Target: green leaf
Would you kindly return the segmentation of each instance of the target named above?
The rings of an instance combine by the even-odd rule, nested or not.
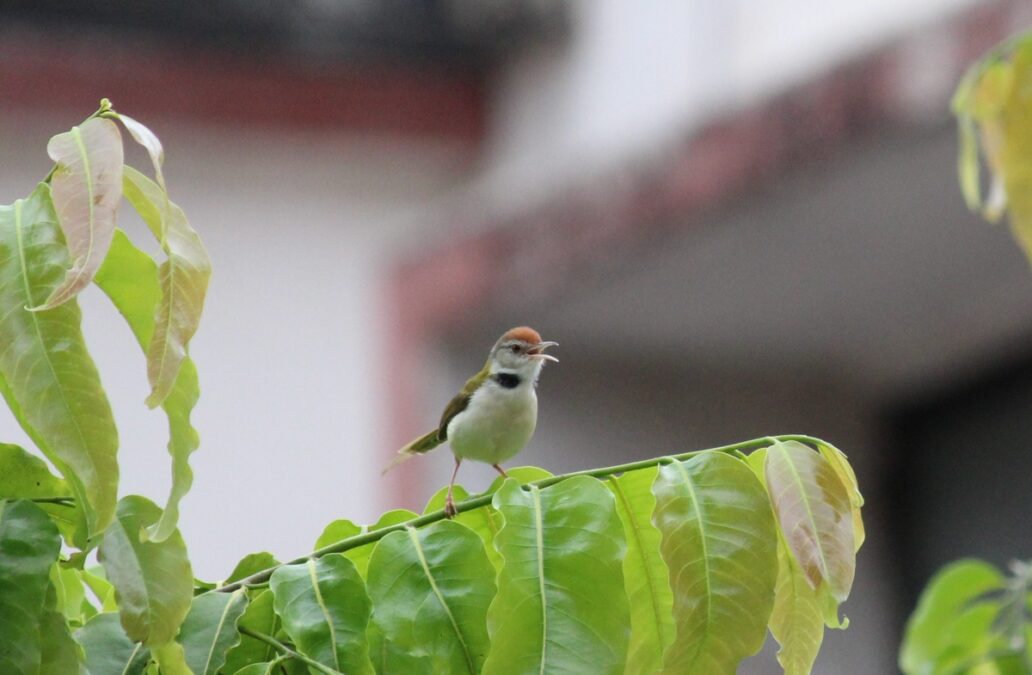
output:
[[[87,622],[85,626],[75,632],[75,639],[83,647],[87,669],[90,675],[140,675],[150,660],[150,651],[140,644],[132,642],[125,633],[116,614],[104,613],[96,616]]]
[[[158,270],[162,294],[153,335],[147,348],[148,378],[152,388],[146,403],[152,407],[159,405],[171,392],[180,368],[186,356],[189,341],[197,330],[211,273],[210,259],[198,235],[190,226],[182,209],[168,200],[167,193],[157,184],[131,167],[126,166],[124,190],[126,198],[158,239],[167,258]]]
[[[822,442],[818,445],[818,449],[821,454],[830,464],[848,493],[851,505],[855,543],[854,552],[859,551],[865,539],[865,530],[861,510],[864,503],[863,497],[859,490],[858,482],[855,474],[847,459],[845,454],[830,444]]]
[[[106,576],[102,567],[97,566],[88,570],[84,570],[80,573],[82,580],[90,589],[97,599],[101,604],[101,612],[117,612],[118,610],[115,594],[114,587],[107,581]]]
[[[282,622],[283,628],[295,644],[299,652],[327,666],[350,675],[369,674],[373,672],[369,656],[366,635],[370,612],[370,603],[362,578],[352,562],[340,554],[330,554],[318,559],[295,565],[279,567],[270,579],[270,587],[274,595],[275,609]]]
[[[840,603],[848,597],[855,571],[855,538],[852,506],[846,489],[832,465],[822,455],[795,441],[773,443],[767,450],[765,474],[772,504],[788,546],[804,571],[811,586],[818,590],[824,584],[833,598]]]
[[[777,657],[784,670],[785,675],[808,675],[817,656],[823,639],[824,621],[821,608],[814,589],[810,585],[801,567],[790,553],[783,538],[779,538],[778,555],[778,574],[774,606],[770,621],[770,631],[781,646]]]
[[[50,198],[50,187],[42,183],[27,200],[17,200],[13,206],[0,206],[0,346],[0,390],[23,430],[70,483],[78,503],[84,508],[88,530],[85,534],[90,540],[101,533],[113,517],[117,494],[118,468],[116,457],[118,439],[111,410],[80,330],[80,313],[77,303],[69,302],[51,310],[39,312],[24,311],[46,297],[58,284],[68,260]]]
[[[245,591],[241,589],[230,594],[224,593],[208,593],[195,597],[189,612],[182,625],[178,639],[183,646],[186,662],[195,675],[215,675],[225,663],[227,652],[241,640],[237,630],[237,624],[248,605]]]
[[[669,568],[677,638],[665,653],[665,672],[714,675],[736,672],[740,660],[757,652],[764,642],[767,620],[772,610],[777,569],[776,532],[766,492],[746,462],[722,453],[703,453],[683,462],[675,461],[662,467],[652,489],[657,501],[652,521],[662,534],[661,553]]]
[[[521,466],[506,469],[507,477],[513,479],[520,485],[525,485],[529,483],[552,477],[554,475],[546,470],[539,467],[531,466]],[[506,478],[499,475],[493,481],[489,487],[483,494],[492,494],[500,490]]]
[[[156,264],[151,257],[134,246],[121,230],[116,230],[108,256],[94,280],[126,320],[138,342],[145,351],[153,336],[155,327],[155,315],[162,299]],[[160,542],[170,535],[178,521],[178,504],[191,487],[193,477],[188,458],[199,446],[199,437],[190,420],[190,415],[199,397],[199,386],[196,369],[191,359],[186,355],[170,393],[162,403],[169,425],[168,451],[172,458],[172,487],[160,520],[146,532],[149,538]]]
[[[41,663],[41,632],[50,565],[57,560],[60,547],[60,537],[56,528],[45,512],[29,501],[0,501],[0,673],[36,675]]]
[[[389,641],[412,656],[429,656],[434,672],[479,674],[490,645],[486,622],[487,611],[495,592],[495,570],[488,559],[481,539],[469,529],[455,522],[443,521],[419,530],[412,528],[389,534],[379,541],[371,557],[368,573],[368,592],[374,608],[373,620]]]
[[[47,147],[48,156],[57,163],[50,182],[55,212],[73,263],[61,283],[56,286],[38,310],[52,309],[72,298],[90,283],[103,261],[111,241],[122,193],[123,146],[117,126],[109,120],[92,117],[79,126],[51,138]]]
[[[74,501],[73,492],[67,482],[53,475],[43,460],[27,452],[19,446],[0,443],[0,499],[32,499],[58,497],[67,497]],[[75,541],[78,531],[85,537],[85,522],[82,510],[76,503],[39,503],[38,505],[54,520],[65,539],[71,544]],[[85,544],[84,538],[80,543]]]
[[[314,544],[315,549],[320,549],[348,538],[363,533],[365,529],[351,521],[346,519],[339,519],[333,521],[326,526]]]
[[[434,669],[429,658],[425,656],[412,656],[391,641],[386,639],[375,623],[370,623],[367,633],[370,649],[370,654],[375,672],[379,675],[433,675],[439,672]]]
[[[488,626],[492,646],[482,672],[486,675],[532,673],[622,673],[627,656],[629,613],[621,563],[627,549],[613,495],[597,480],[584,476],[570,478],[545,489],[533,487],[524,492],[513,479],[506,482],[494,497],[494,507],[500,511],[506,523],[494,541],[505,562],[498,576],[498,592],[488,611]]]
[[[274,610],[272,592],[266,589],[258,593],[248,605],[239,620],[238,626],[248,628],[256,632],[271,636],[275,635],[280,628],[279,619]],[[228,651],[223,672],[234,673],[248,664],[272,661],[277,657],[277,652],[273,647],[266,643],[241,633],[241,641]]]
[[[628,472],[618,478],[610,477],[607,485],[616,497],[617,511],[622,522],[627,544],[627,554],[623,561],[623,569],[630,610],[631,633],[625,674],[653,674],[662,670],[664,652],[674,640],[675,630],[672,613],[673,599],[669,578],[669,571],[660,553],[661,536],[651,520],[656,503],[651,487],[658,474],[658,468],[651,468]]]
[[[278,667],[281,662],[280,658],[273,661],[252,663],[236,671],[226,671],[234,675],[279,675],[280,671]]]
[[[269,552],[259,552],[246,555],[241,559],[224,583],[227,584],[234,582],[278,565],[279,561]]]
[[[173,640],[191,605],[193,578],[185,544],[177,529],[164,542],[140,541],[141,529],[156,522],[160,516],[160,509],[146,498],[133,495],[119,501],[116,519],[105,533],[99,548],[98,557],[115,589],[123,627],[130,638],[154,649]]]
[[[85,602],[85,590],[78,570],[64,567],[60,564],[55,562],[51,567],[49,574],[50,584],[54,594],[55,609],[72,624],[81,625],[84,621],[83,609]]]
[[[465,526],[477,534],[482,541],[489,559],[496,570],[500,569],[502,565],[502,558],[493,545],[494,539],[502,525],[502,518],[492,506],[488,505],[476,509],[459,513],[453,520]],[[424,509],[424,514],[443,509],[445,505],[447,486],[436,492],[431,498]],[[469,498],[470,494],[460,485],[455,485],[453,494],[456,503]]]
[[[978,600],[983,595],[1004,588],[1004,578],[997,569],[987,563],[974,560],[964,560],[950,564],[938,572],[922,593],[916,609],[907,622],[899,663],[901,670],[907,675],[933,675],[950,672],[973,657],[986,653],[995,641],[990,631],[999,609],[999,603]]]
[[[152,648],[152,655],[159,668],[161,675],[194,675],[185,660],[185,653],[182,645],[178,642],[172,641],[156,647]]]
[[[73,640],[64,616],[60,613],[52,609],[45,611],[41,624],[41,634],[42,656],[38,675],[74,675],[84,672],[81,662],[79,645]]]
[[[416,518],[418,514],[405,509],[397,509],[383,513],[375,524],[362,527],[360,532],[364,533],[378,530]],[[376,542],[348,550],[343,555],[353,562],[362,577],[366,577],[370,557],[376,545]]]

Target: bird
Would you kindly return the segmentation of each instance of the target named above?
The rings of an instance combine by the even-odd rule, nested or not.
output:
[[[452,399],[443,412],[438,427],[412,441],[400,449],[396,458],[382,473],[412,457],[426,453],[447,441],[454,455],[455,463],[445,502],[445,516],[452,519],[457,513],[453,497],[453,489],[460,465],[466,459],[489,464],[503,476],[508,477],[501,464],[518,454],[532,437],[537,422],[537,382],[546,360],[558,363],[558,358],[544,352],[547,348],[559,346],[557,342],[543,341],[537,331],[526,325],[507,330],[494,344],[482,369],[467,381],[460,392]]]

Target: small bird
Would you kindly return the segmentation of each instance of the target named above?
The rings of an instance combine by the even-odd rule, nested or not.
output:
[[[557,358],[545,353],[545,349],[559,345],[555,342],[543,341],[537,331],[525,326],[511,329],[501,336],[492,348],[482,369],[470,379],[446,407],[437,428],[411,442],[399,450],[397,458],[383,472],[414,456],[426,453],[448,440],[455,457],[455,466],[446,498],[445,513],[451,519],[456,513],[453,497],[453,486],[462,460],[467,459],[488,463],[503,476],[508,476],[500,464],[518,454],[530,439],[535,429],[537,417],[537,399],[535,390],[540,373],[545,361],[559,362]]]

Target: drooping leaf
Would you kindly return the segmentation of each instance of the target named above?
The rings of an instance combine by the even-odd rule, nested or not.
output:
[[[494,497],[494,505],[506,522],[494,541],[505,562],[498,576],[498,591],[488,611],[488,627],[492,646],[482,672],[486,675],[534,673],[622,673],[627,656],[629,612],[626,595],[620,591],[624,584],[621,562],[627,549],[613,494],[594,478],[582,476],[568,479],[545,489],[533,487],[524,492],[514,479],[506,482]]]
[[[41,662],[38,675],[79,675],[84,673],[84,668],[82,664],[79,645],[73,640],[64,616],[59,612],[53,609],[47,609],[42,618],[40,634],[41,638]]]
[[[823,639],[824,621],[815,590],[810,585],[800,565],[790,553],[783,538],[779,538],[778,557],[778,575],[774,606],[770,621],[771,632],[781,646],[777,657],[784,670],[785,675],[808,675],[817,656]]]
[[[227,652],[241,640],[236,626],[248,605],[245,591],[240,589],[232,593],[206,593],[194,598],[191,608],[182,625],[178,639],[184,650],[186,662],[195,675],[216,675],[225,663]]]
[[[224,583],[227,584],[234,582],[275,566],[280,563],[270,552],[258,552],[247,555],[241,559]]]
[[[493,543],[495,537],[502,526],[502,518],[490,504],[480,508],[459,513],[453,520],[469,528],[479,536],[483,543],[489,559],[496,570],[502,567],[502,559]],[[424,514],[443,509],[445,505],[447,486],[436,492],[430,499],[424,509]],[[470,494],[460,485],[455,485],[453,495],[456,503],[469,498]]]
[[[141,541],[141,529],[159,520],[160,509],[146,498],[133,495],[119,500],[116,519],[105,533],[99,548],[98,558],[103,565],[109,582],[114,586],[122,623],[127,635],[134,641],[142,642],[154,651],[174,639],[191,605],[193,578],[185,544],[177,529],[164,542]]]
[[[158,280],[157,266],[151,257],[134,246],[121,230],[116,230],[108,256],[94,280],[124,317],[142,348],[146,349],[151,342],[155,326],[155,315],[161,301],[161,290]],[[178,519],[178,504],[191,487],[193,477],[188,458],[199,446],[199,437],[190,420],[190,415],[199,397],[199,387],[196,369],[191,359],[186,355],[169,395],[162,403],[169,425],[168,451],[172,458],[172,484],[169,496],[160,520],[147,531],[148,538],[161,542],[175,529]]]
[[[367,634],[370,650],[370,654],[375,672],[379,675],[434,675],[438,672],[433,667],[429,657],[425,656],[413,656],[391,641],[386,639],[376,624],[371,621]]]
[[[366,634],[370,613],[370,602],[362,578],[352,562],[340,554],[331,554],[298,565],[288,565],[278,568],[269,581],[274,597],[275,609],[281,620],[283,629],[295,644],[299,652],[333,669],[353,675],[367,675],[373,672],[369,656]]]
[[[57,559],[60,547],[60,537],[56,527],[44,511],[29,501],[0,501],[0,673],[35,675],[41,665],[41,632],[45,611],[44,602],[48,585],[49,568]]]
[[[60,564],[55,562],[51,567],[49,575],[51,590],[54,596],[54,609],[66,619],[77,627],[84,623],[83,609],[85,601],[85,589],[78,570],[64,567]]]
[[[103,568],[98,565],[88,570],[83,570],[80,574],[82,580],[91,591],[100,603],[100,612],[117,612],[118,610],[114,588],[107,580]]]
[[[734,674],[741,660],[759,651],[765,638],[767,621],[773,605],[776,576],[776,530],[766,492],[745,462],[723,453],[703,453],[683,462],[675,461],[662,467],[652,488],[657,501],[653,522],[662,535],[661,553],[669,569],[677,639],[666,651],[664,672],[713,675]]]
[[[265,635],[274,636],[279,629],[279,619],[274,610],[272,592],[266,589],[253,598],[238,621],[238,626],[246,628]],[[224,668],[225,673],[234,673],[248,664],[272,661],[277,657],[277,652],[271,645],[241,633],[239,643],[228,651]]]
[[[443,521],[419,530],[412,528],[390,534],[380,540],[372,554],[368,571],[368,592],[374,608],[373,620],[389,641],[413,656],[428,656],[435,672],[478,674],[489,649],[486,619],[487,609],[495,593],[495,570],[488,559],[481,538],[464,526],[455,522]]]
[[[111,410],[80,330],[80,312],[76,302],[68,302],[51,310],[36,312],[25,311],[46,297],[63,276],[68,259],[51,203],[49,186],[41,184],[27,200],[17,200],[13,206],[0,206],[0,390],[22,428],[71,485],[77,501],[84,509],[88,531],[83,534],[91,539],[103,531],[114,515],[118,478],[116,455],[118,440]]]
[[[121,136],[116,125],[108,119],[91,118],[79,126],[51,138],[47,147],[48,156],[57,163],[51,179],[54,208],[73,264],[64,277],[38,309],[51,309],[71,299],[90,283],[103,261],[111,241],[122,192],[123,149]]]
[[[662,669],[664,652],[674,640],[675,630],[672,611],[673,599],[669,578],[669,571],[660,553],[661,535],[651,521],[657,500],[650,490],[659,471],[654,468],[628,472],[618,478],[613,477],[608,480],[608,486],[615,496],[618,513],[622,522],[627,543],[627,554],[623,561],[625,584],[630,606],[631,633],[625,674],[654,674]]]
[[[133,118],[122,113],[114,113],[122,123],[135,141],[145,149],[152,163],[155,173],[155,181],[165,191],[165,183],[162,168],[164,157],[163,145],[157,135],[146,126]]]
[[[161,675],[194,675],[186,662],[183,646],[179,642],[172,641],[153,648],[152,649],[152,655],[155,662],[159,668]]]
[[[76,631],[74,637],[84,650],[86,667],[90,675],[141,675],[150,659],[150,651],[141,644],[131,641],[122,627],[118,615],[110,613],[101,613],[89,620],[84,627]]]
[[[840,603],[848,597],[855,571],[855,537],[853,525],[853,511],[849,496],[835,469],[824,456],[795,441],[775,443],[767,448],[765,474],[772,505],[789,548],[801,566],[811,586],[818,590],[825,585],[832,597]]]
[[[374,524],[362,527],[362,533],[383,529],[415,518],[419,515],[406,509],[396,509],[384,513]],[[370,556],[375,548],[376,542],[359,547],[350,549],[344,553],[345,557],[352,561],[362,577],[366,579]]]
[[[54,520],[65,539],[71,544],[75,541],[80,530],[82,534],[81,544],[85,544],[85,525],[83,511],[74,501],[73,493],[67,482],[53,475],[43,460],[27,452],[19,446],[0,443],[0,499],[33,499],[57,497],[68,497],[70,501],[66,503],[43,503],[37,504]]]
[[[865,539],[865,530],[862,518],[861,508],[864,504],[864,499],[859,490],[857,478],[844,453],[828,443],[823,442],[818,445],[818,449],[822,456],[829,462],[848,493],[852,510],[855,544],[854,551],[859,551]]]
[[[935,675],[954,671],[974,656],[986,654],[998,639],[990,630],[999,610],[999,603],[987,600],[979,601],[981,597],[1004,587],[1004,578],[997,569],[987,563],[974,560],[964,560],[948,565],[935,575],[920,597],[917,608],[908,620],[899,661],[900,668],[907,675]]]
[[[190,226],[182,209],[168,200],[168,196],[160,186],[128,165],[125,169],[124,191],[126,198],[158,239],[167,257],[158,270],[162,293],[153,333],[147,348],[148,378],[152,388],[146,402],[151,407],[159,405],[171,392],[182,364],[187,355],[187,347],[198,326],[211,273],[210,259],[198,235]]]

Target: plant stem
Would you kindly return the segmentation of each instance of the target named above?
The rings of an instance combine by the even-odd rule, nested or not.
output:
[[[811,445],[823,444],[820,439],[803,435],[783,435],[760,438],[720,447],[655,458],[602,468],[585,470],[559,475],[528,483],[521,487],[526,490],[531,487],[544,488],[576,476],[587,476],[603,478],[627,472],[685,460],[702,453],[713,452],[733,453],[768,446],[778,441],[795,441]],[[445,519],[445,510],[438,510],[391,526],[349,537],[314,551],[304,556],[261,571],[229,584],[213,589],[216,592],[230,592],[242,587],[262,585],[267,582],[275,570],[284,565],[301,564],[328,554],[342,552],[378,541],[388,534],[410,527],[421,527]],[[494,494],[489,492],[455,504],[457,514],[490,505]]]
[[[328,667],[297,652],[273,637],[266,634],[255,631],[245,626],[238,626],[239,632],[266,643],[284,655],[301,661],[312,668],[327,675],[344,675],[341,672]]]
[[[73,497],[41,497],[39,498],[32,498],[28,500],[37,503],[48,503],[71,507],[73,506],[75,501]]]

